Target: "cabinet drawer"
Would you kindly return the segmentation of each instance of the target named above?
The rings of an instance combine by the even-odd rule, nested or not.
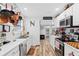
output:
[[[16,47],[9,52],[7,52],[9,53],[5,55],[8,56],[19,56],[19,46]]]

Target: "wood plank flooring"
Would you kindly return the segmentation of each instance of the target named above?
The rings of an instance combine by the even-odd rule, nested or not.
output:
[[[54,51],[49,42],[46,38],[45,40],[41,40],[40,42],[40,46],[36,46],[31,48],[27,55],[30,56],[56,56]]]

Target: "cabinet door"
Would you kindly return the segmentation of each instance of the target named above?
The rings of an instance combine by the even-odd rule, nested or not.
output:
[[[65,44],[64,48],[65,46],[64,54],[65,56],[69,56],[72,55],[73,51],[73,49],[71,49],[71,47],[69,45]]]
[[[79,51],[77,50],[75,50],[77,49],[66,44],[65,45],[65,49],[64,53],[65,51],[64,55],[67,56],[79,56]]]
[[[53,34],[50,38],[50,43],[53,48],[54,50],[55,48],[55,36]]]
[[[23,43],[23,49],[22,56],[25,56],[27,52],[27,41],[29,40],[25,40]]]
[[[74,56],[79,56],[79,52],[75,50],[73,52]]]
[[[31,39],[28,39],[27,42],[27,53],[31,47],[32,43],[31,44]]]
[[[9,52],[7,52],[9,53],[4,56],[19,56],[19,46],[16,47]]]
[[[65,12],[66,17],[71,16],[69,15],[73,15],[73,6],[72,6],[68,8]]]
[[[79,3],[78,5],[77,3],[73,5],[73,25],[75,26],[79,26]]]

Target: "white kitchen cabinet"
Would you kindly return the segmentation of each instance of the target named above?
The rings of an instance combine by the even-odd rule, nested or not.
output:
[[[79,3],[78,5],[77,3],[73,5],[73,26],[79,26]]]
[[[24,49],[25,55],[27,51],[26,52],[27,48],[27,41],[28,41],[27,39],[24,43]]]
[[[28,39],[27,40],[26,38],[24,42],[20,44],[19,49],[20,47],[20,56],[25,56],[27,53],[27,47],[28,49],[27,45]]]
[[[19,46],[16,46],[15,48],[8,52],[5,56],[19,56]]]
[[[32,41],[33,40],[29,39],[27,41],[27,54],[32,45]]]
[[[59,27],[60,25],[60,21],[64,21],[64,24],[60,26],[63,27],[67,27],[66,24],[66,20],[68,17],[73,15],[73,6],[71,6],[67,9],[57,17],[57,20],[59,20]]]
[[[50,38],[50,43],[53,49],[55,50],[55,35],[51,35]]]
[[[66,56],[79,56],[79,49],[77,49],[65,43],[64,54]]]
[[[56,17],[54,22],[56,27],[60,27],[60,22],[61,20],[65,20],[65,16],[66,12],[65,11],[63,12],[57,17]]]
[[[67,17],[72,16],[73,16],[73,21],[72,19],[73,23],[73,26],[79,26],[79,3],[75,3],[77,4],[74,4],[67,9],[59,15],[59,16],[55,18],[57,21],[55,21],[55,26],[56,26],[58,19],[59,21],[60,22],[61,20],[65,20]],[[60,27],[60,23],[59,24]],[[66,27],[65,25],[64,27]]]
[[[66,11],[65,9],[65,17],[67,17],[71,15],[73,15],[73,6],[69,7]]]
[[[64,54],[65,56],[69,56],[70,52],[71,54],[73,50],[71,49],[69,45],[65,44],[64,47]]]
[[[57,20],[63,20],[65,17],[65,11],[61,13],[57,18]]]

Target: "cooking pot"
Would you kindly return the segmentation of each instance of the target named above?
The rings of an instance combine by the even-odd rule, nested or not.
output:
[[[10,20],[12,24],[18,25],[17,24],[19,19],[19,15],[15,14],[13,15],[12,15]]]
[[[8,17],[0,16],[0,24],[7,23],[9,18]]]
[[[17,21],[19,19],[19,15],[15,14],[11,16],[11,20],[13,20]]]
[[[14,11],[10,11],[6,9],[4,9],[0,11],[0,24],[7,23],[8,21],[9,19],[10,21],[10,18],[14,13],[15,15]]]
[[[11,15],[10,11],[6,9],[4,9],[0,11],[1,16],[8,17],[12,16]]]

